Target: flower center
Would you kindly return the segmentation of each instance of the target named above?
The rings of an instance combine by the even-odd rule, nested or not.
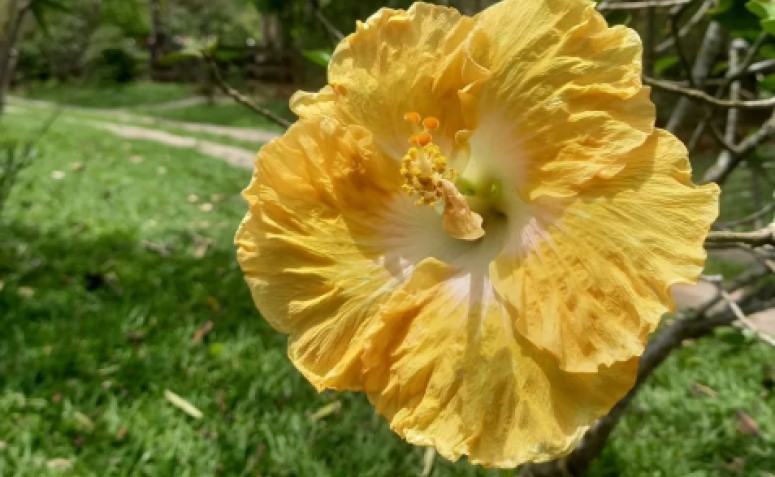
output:
[[[440,121],[434,117],[422,118],[418,112],[405,113],[404,119],[413,124],[415,130],[409,141],[412,146],[402,160],[401,173],[405,181],[402,189],[410,195],[419,197],[414,204],[418,206],[434,206],[443,200],[442,226],[453,238],[472,241],[481,238],[486,233],[482,227],[483,217],[471,210],[466,199],[458,190],[454,183],[458,175],[457,171],[448,167],[448,161],[434,141],[431,132],[440,128]]]

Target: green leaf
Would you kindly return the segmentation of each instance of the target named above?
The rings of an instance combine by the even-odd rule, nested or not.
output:
[[[302,52],[304,57],[309,61],[319,66],[323,67],[327,67],[331,59],[332,53],[330,50],[320,49],[315,50],[306,50]]]
[[[628,25],[632,20],[632,16],[629,12],[621,10],[615,10],[606,14],[605,18],[609,26],[622,25]]]
[[[769,98],[770,97],[775,94],[775,74],[766,75],[762,80],[757,83],[757,87],[758,87],[760,91],[768,93]]]
[[[761,29],[759,18],[745,7],[749,0],[720,0],[715,8],[711,9],[708,14],[713,19],[722,25],[735,36],[752,39],[756,37]]]
[[[768,0],[752,0],[745,4],[746,8],[760,19],[760,23],[763,30],[771,35],[775,35],[775,2]]]
[[[658,58],[654,63],[654,70],[657,75],[660,76],[671,68],[679,63],[679,59],[677,55],[668,55]]]

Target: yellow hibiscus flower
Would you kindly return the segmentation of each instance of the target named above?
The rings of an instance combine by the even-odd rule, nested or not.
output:
[[[258,308],[272,326],[289,336],[289,358],[317,389],[363,390],[394,431],[413,444],[433,447],[452,461],[466,454],[472,463],[504,467],[556,458],[572,449],[589,425],[613,406],[634,383],[639,356],[662,314],[672,308],[670,285],[695,282],[706,260],[702,243],[717,214],[717,186],[693,186],[685,147],[669,133],[654,128],[654,107],[641,83],[641,43],[636,33],[622,26],[611,28],[586,0],[506,0],[471,18],[445,7],[416,3],[408,11],[381,9],[338,46],[330,63],[327,86],[316,93],[297,93],[290,103],[299,120],[284,136],[261,149],[252,182],[245,192],[250,207],[237,235],[238,257]]]

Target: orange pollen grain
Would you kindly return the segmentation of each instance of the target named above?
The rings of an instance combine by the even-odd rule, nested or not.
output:
[[[404,119],[409,122],[413,123],[418,124],[422,121],[422,119],[419,113],[415,112],[409,112],[404,115]]]
[[[413,144],[420,146],[425,146],[431,143],[433,140],[432,136],[428,132],[423,132],[413,136],[412,139]]]
[[[440,121],[436,118],[432,116],[430,116],[425,118],[422,122],[423,126],[428,130],[437,130],[440,126]]]

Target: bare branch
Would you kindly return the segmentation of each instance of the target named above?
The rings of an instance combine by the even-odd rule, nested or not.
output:
[[[271,111],[258,104],[231,86],[223,77],[214,58],[210,54],[205,54],[204,59],[209,67],[214,79],[223,92],[239,103],[250,109],[260,115],[280,126],[287,129],[291,126],[290,122],[282,118]]]
[[[739,101],[741,88],[740,81],[732,79],[734,75],[740,68],[740,51],[748,46],[744,40],[734,39],[729,47],[729,74],[723,85],[718,90],[717,95],[721,93],[729,84],[730,88],[730,101]],[[740,113],[738,108],[730,108],[727,112],[727,117],[726,128],[723,136],[724,140],[724,144],[731,144],[735,143]],[[733,151],[725,147],[720,153],[712,167],[706,173],[706,175],[713,175],[718,170],[723,170],[728,168],[734,157]],[[707,113],[709,117],[710,112]]]
[[[703,20],[704,20],[707,12],[714,4],[710,1],[705,1],[686,24],[682,27],[680,29],[678,33],[679,38],[682,38],[686,35]],[[675,37],[671,37],[658,44],[655,49],[656,53],[663,53],[675,44]]]
[[[756,231],[748,232],[714,231],[709,233],[705,243],[711,245],[718,244],[722,245],[729,244],[745,244],[754,247],[759,247],[767,245],[775,245],[775,224]]]
[[[746,217],[737,220],[720,223],[721,228],[728,228],[751,223],[761,219],[765,217],[769,214],[775,211],[775,200],[765,206],[760,210]]]
[[[767,122],[765,122],[757,132],[749,136],[737,146],[729,144],[719,134],[718,130],[711,126],[714,136],[719,143],[733,153],[733,160],[723,168],[709,170],[703,178],[703,183],[714,182],[721,184],[724,183],[731,173],[744,159],[748,154],[757,148],[775,134],[775,110],[774,110]]]
[[[723,44],[724,33],[722,28],[718,22],[711,21],[706,30],[699,50],[691,70],[685,73],[692,76],[694,84],[703,84],[707,78],[716,59],[722,48]],[[688,116],[692,102],[689,98],[681,97],[667,122],[666,129],[674,133],[683,123]]]
[[[688,79],[690,84],[693,88],[697,88],[697,82],[691,73],[693,67],[686,55],[685,55],[680,34],[680,23],[683,16],[690,6],[690,4],[685,4],[671,9],[670,16],[670,22],[671,36],[674,42],[677,55],[682,66],[688,74]]]
[[[580,475],[600,453],[612,432],[645,382],[664,360],[687,339],[696,339],[707,335],[717,328],[730,325],[737,319],[733,313],[727,312],[708,317],[680,318],[667,325],[650,343],[640,361],[637,382],[625,397],[620,400],[608,414],[600,419],[586,434],[579,446],[568,456],[553,462],[524,466],[518,475],[522,477],[559,477],[567,475]]]
[[[712,106],[724,108],[757,109],[770,109],[775,107],[775,97],[762,100],[752,100],[748,101],[719,99],[699,89],[689,88],[684,87],[674,82],[656,79],[648,77],[643,77],[643,83],[660,90],[677,94]]]
[[[743,274],[719,292],[718,297],[698,311],[688,310],[679,314],[679,317],[664,326],[660,332],[651,340],[640,360],[637,379],[633,387],[612,409],[607,415],[601,418],[588,430],[580,444],[566,457],[550,462],[523,466],[520,470],[518,477],[562,477],[582,475],[591,462],[599,455],[611,434],[646,381],[673,351],[681,347],[686,340],[702,338],[710,334],[717,328],[733,325],[738,318],[738,314],[754,313],[771,307],[771,290],[759,288],[753,293],[745,291],[750,284],[769,274],[766,269]],[[743,291],[742,296],[736,303],[737,310],[724,308],[711,313],[717,303],[724,298],[722,293],[729,298],[734,291]]]
[[[767,40],[768,40],[769,36],[766,32],[762,32],[752,46],[748,50],[746,56],[742,62],[734,67],[730,65],[730,71],[726,76],[725,80],[720,87],[717,93],[717,97],[722,94],[727,87],[735,80],[747,74],[756,56]],[[739,39],[733,40],[733,47],[745,48],[746,44],[745,40]],[[734,45],[736,41],[738,45]]]
[[[690,150],[693,150],[707,126],[711,124],[711,133],[725,150],[719,157],[715,165],[708,170],[705,175],[705,182],[711,182],[718,178],[725,179],[740,162],[740,154],[735,147],[730,147],[735,138],[728,138],[734,134],[734,130],[730,130],[728,123],[727,132],[732,134],[722,136],[710,122],[713,112],[712,107],[706,105],[704,117],[698,124],[690,142]],[[720,99],[728,86],[738,84],[736,80],[748,74],[754,60],[757,54],[764,44],[768,37],[768,33],[762,32],[753,45],[749,48],[745,58],[740,64],[732,64],[732,56],[737,57],[737,51],[735,47],[744,48],[743,40],[734,40],[731,50],[734,54],[730,54],[730,69],[720,86],[716,90],[715,97]],[[735,95],[735,91],[731,91],[731,100],[737,100],[740,98]],[[737,159],[731,156],[736,155]]]
[[[737,318],[737,322],[744,328],[752,332],[761,340],[775,347],[775,338],[757,329],[756,325],[750,321],[738,304],[727,292],[722,290],[721,293],[722,298],[726,301],[729,307]]]
[[[345,35],[333,25],[323,13],[317,1],[315,0],[309,0],[308,4],[312,10],[316,18],[325,28],[331,38],[332,42],[335,46],[344,39]]]
[[[773,69],[775,69],[775,59],[769,59],[767,60],[763,60],[756,63],[751,64],[751,66],[747,69],[747,73],[753,74],[764,73],[768,72]]]
[[[705,316],[721,302],[722,298],[721,292],[723,290],[732,292],[749,286],[757,282],[768,275],[773,272],[766,266],[754,266],[745,271],[723,287],[718,287],[714,296],[703,305],[696,309],[696,316]]]
[[[656,8],[671,7],[689,4],[695,0],[643,0],[645,1],[631,2],[627,2],[607,3],[598,5],[598,10],[602,11],[617,10],[638,10],[652,8]]]

